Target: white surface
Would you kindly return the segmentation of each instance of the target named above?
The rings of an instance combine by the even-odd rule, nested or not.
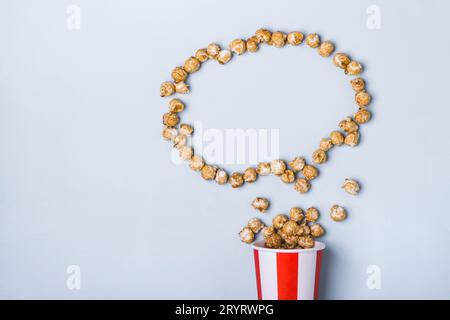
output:
[[[298,254],[298,294],[299,300],[314,300],[315,277],[316,267],[317,251],[315,252],[307,252]],[[320,286],[320,280],[319,283]]]
[[[75,0],[16,1],[4,0],[0,5],[0,173],[0,298],[257,298],[251,248],[240,243],[236,234],[250,217],[261,215],[249,207],[255,196],[268,196],[273,204],[263,219],[267,222],[277,213],[288,211],[291,206],[316,206],[321,210],[327,246],[321,278],[321,297],[342,299],[449,298],[448,245],[450,238],[448,88],[450,60],[448,2],[444,1],[228,1],[219,4],[213,1]],[[158,97],[160,83],[168,78],[173,67],[180,64],[197,49],[213,41],[225,45],[234,38],[248,36],[261,26],[275,30],[316,32],[336,43],[339,51],[347,52],[365,65],[368,87],[373,96],[373,120],[363,128],[361,145],[355,149],[345,148],[334,150],[309,194],[301,196],[275,178],[265,178],[238,191],[208,183],[187,168],[170,162],[170,146],[161,139],[161,116],[168,102]],[[287,159],[300,154],[310,155],[322,137],[335,128],[339,120],[356,110],[346,75],[304,45],[298,48],[263,48],[259,53],[243,55],[224,67],[209,63],[189,80],[193,90],[186,100],[188,107],[182,119],[190,123],[202,119],[204,129],[251,128],[280,128],[280,157]],[[73,3],[81,7],[81,31],[66,29],[67,7]],[[382,10],[381,30],[367,29],[367,8],[376,3]],[[327,217],[327,211],[335,202],[348,208],[349,220],[336,224]],[[67,290],[67,266],[78,265],[81,269],[81,290]],[[361,181],[362,191],[358,198],[345,194],[339,186],[347,176]],[[366,286],[368,266],[377,265],[381,271],[381,290],[371,290]]]
[[[276,253],[261,250],[259,253],[259,264],[260,270],[261,288],[262,296],[264,300],[278,300],[278,293],[277,286],[278,288],[277,279],[277,257]]]

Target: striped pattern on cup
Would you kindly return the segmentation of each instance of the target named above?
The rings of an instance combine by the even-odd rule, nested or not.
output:
[[[326,246],[320,242],[316,242],[315,248],[302,250],[301,249],[287,250],[268,249],[263,247],[260,242],[253,245],[258,297],[259,300],[307,300],[318,299],[318,293],[323,250]]]

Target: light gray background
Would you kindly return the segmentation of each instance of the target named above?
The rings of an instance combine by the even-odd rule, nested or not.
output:
[[[320,297],[330,299],[450,298],[448,245],[450,238],[449,192],[450,182],[448,131],[449,21],[446,1],[220,1],[76,1],[31,1],[2,0],[0,10],[0,298],[256,298],[252,250],[237,239],[237,232],[250,217],[257,215],[248,205],[255,196],[268,196],[273,206],[263,219],[268,222],[274,214],[287,211],[291,206],[317,206],[324,213],[321,220],[328,232],[324,239],[327,244]],[[302,196],[273,178],[266,178],[238,190],[207,183],[188,168],[171,162],[169,145],[161,139],[161,115],[167,108],[167,100],[159,98],[159,84],[169,78],[171,68],[180,64],[197,49],[215,41],[225,46],[232,38],[249,36],[262,25],[273,30],[315,32],[336,43],[339,51],[347,52],[367,66],[364,76],[373,95],[373,121],[363,127],[360,147],[335,149],[309,194]],[[265,47],[258,53],[235,58],[226,68],[210,62],[188,80],[194,90],[185,99],[189,106],[182,119],[187,122],[202,120],[204,128],[280,129],[280,157],[287,159],[299,154],[310,155],[321,138],[337,126],[338,121],[355,110],[347,77],[310,48],[303,47],[278,49]],[[67,8],[71,3],[81,6],[81,31],[71,31],[66,28]],[[332,223],[325,212],[335,202],[348,207],[349,219],[341,224]],[[82,273],[81,290],[66,289],[66,267],[78,264]],[[358,178],[365,189],[356,199],[338,188],[347,176]],[[366,285],[368,265],[378,265],[381,270],[381,290],[369,290]],[[381,30],[369,30],[366,25],[368,5],[381,7]]]

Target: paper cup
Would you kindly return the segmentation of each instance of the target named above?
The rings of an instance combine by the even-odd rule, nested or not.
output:
[[[318,299],[319,282],[323,250],[325,249],[325,244],[316,240],[314,248],[308,249],[273,249],[265,248],[264,241],[258,241],[253,244],[258,300],[314,300]]]

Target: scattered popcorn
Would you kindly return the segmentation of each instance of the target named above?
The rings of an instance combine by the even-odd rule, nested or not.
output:
[[[309,34],[306,38],[306,43],[309,47],[314,48],[315,48],[319,47],[320,43],[320,39],[319,35],[315,34]]]
[[[293,207],[292,209],[291,207],[289,214],[290,220],[297,222],[301,222],[304,218],[303,210],[297,207]]]
[[[198,59],[194,57],[189,57],[184,64],[184,67],[183,67],[186,72],[191,73],[198,71],[200,68],[201,63]]]
[[[270,203],[268,199],[258,197],[253,200],[252,204],[251,204],[253,208],[263,213],[269,208]]]
[[[296,172],[302,171],[305,165],[305,159],[302,157],[295,157],[293,160],[288,163],[288,164],[293,171]]]
[[[276,229],[281,229],[286,222],[288,221],[288,217],[286,215],[282,214],[279,214],[275,216],[272,221],[273,227]]]
[[[248,223],[247,227],[248,227],[252,230],[254,234],[259,233],[265,226],[263,222],[259,219],[257,218],[253,218],[249,220]]]
[[[230,50],[234,53],[240,55],[246,52],[246,43],[244,40],[240,39],[236,39],[231,42],[229,46]]]
[[[303,39],[304,39],[304,35],[300,32],[296,31],[292,32],[290,32],[287,36],[287,42],[291,45],[296,46],[302,43]]]
[[[330,210],[330,215],[331,219],[338,222],[341,221],[345,220],[347,218],[347,214],[345,209],[342,207],[338,205],[333,205]]]
[[[348,193],[352,195],[356,195],[359,193],[360,189],[359,183],[356,181],[352,179],[345,179],[344,183],[342,186],[343,189]]]
[[[302,171],[303,176],[308,180],[312,180],[316,178],[318,175],[318,171],[314,166],[310,165],[305,165],[305,166]]]
[[[229,179],[229,183],[231,184],[232,188],[237,188],[243,185],[244,181],[242,174],[238,172],[233,172],[235,173],[232,173]]]
[[[300,193],[304,193],[308,192],[311,186],[309,181],[303,178],[298,178],[295,183],[294,186],[294,190],[295,190]]]
[[[216,173],[215,180],[219,185],[223,185],[227,183],[228,181],[228,175],[226,171],[222,169],[218,169]]]
[[[257,178],[257,170],[251,166],[244,171],[243,177],[245,182],[249,183],[253,183]]]
[[[251,243],[254,241],[255,235],[252,230],[248,227],[244,227],[239,233],[239,236],[241,240],[242,241],[249,244],[250,243]]]
[[[318,49],[319,55],[323,57],[328,57],[332,54],[335,49],[335,48],[334,44],[330,41],[325,41],[321,43]]]
[[[306,216],[305,214],[306,221],[310,222],[314,222],[318,220],[320,215],[318,209],[314,208],[316,207],[311,207],[306,210]]]

